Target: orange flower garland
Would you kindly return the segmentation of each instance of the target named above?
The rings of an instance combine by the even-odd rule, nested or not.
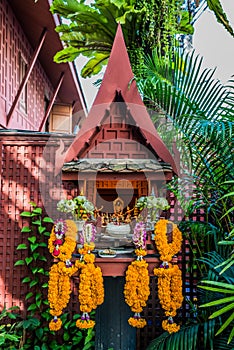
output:
[[[63,310],[67,305],[70,299],[71,289],[70,278],[79,268],[78,264],[72,265],[70,261],[71,257],[76,245],[75,237],[77,231],[76,224],[71,220],[58,220],[53,226],[48,243],[49,250],[52,256],[60,260],[58,263],[52,266],[49,274],[48,293],[48,299],[50,307],[50,314],[55,317],[50,321],[49,325],[50,331],[57,331],[62,327],[62,322],[60,318],[58,318],[62,313]]]
[[[84,246],[79,249],[80,256],[80,260],[73,265],[70,260],[75,249],[76,245],[76,241],[77,227],[74,221],[70,220],[64,220],[60,219],[53,226],[48,243],[49,250],[52,256],[60,260],[57,264],[54,264],[51,268],[49,276],[48,293],[48,297],[50,308],[50,314],[55,317],[50,321],[49,325],[50,331],[57,331],[62,327],[62,322],[59,317],[62,313],[62,311],[67,305],[69,301],[71,292],[70,279],[73,274],[80,270],[79,298],[80,305],[80,309],[83,313],[80,319],[76,321],[76,326],[80,328],[93,328],[96,322],[90,319],[89,312],[94,309],[104,301],[104,289],[102,273],[100,268],[94,265],[95,257],[91,252],[95,247],[93,242],[96,230],[91,224],[87,224],[83,230]]]
[[[176,225],[163,218],[156,223],[155,228],[155,240],[156,246],[160,255],[161,263],[159,268],[154,268],[154,273],[158,278],[158,294],[161,306],[165,311],[165,315],[169,318],[162,321],[162,328],[170,333],[179,332],[180,326],[175,323],[173,319],[176,315],[177,309],[181,307],[183,299],[182,292],[182,281],[181,272],[178,265],[172,265],[170,262],[175,254],[178,253],[181,247],[182,239],[182,234]],[[167,233],[167,224],[170,223],[173,225],[172,236],[172,242],[168,244]]]
[[[135,254],[137,255],[137,259],[130,264],[126,272],[126,282],[124,287],[124,291],[125,301],[129,306],[134,313],[134,316],[129,318],[128,322],[131,326],[139,328],[143,328],[146,324],[146,320],[142,318],[140,314],[145,306],[148,299],[150,293],[149,282],[148,264],[143,258],[147,253],[145,249],[146,234],[145,225],[143,222],[138,222],[134,230],[133,241],[137,249],[135,249]]]
[[[150,292],[149,285],[148,263],[144,259],[140,259],[132,262],[128,267],[126,274],[126,282],[124,288],[125,302],[129,305],[131,310],[136,314],[128,320],[129,324],[134,327],[140,328],[145,327],[146,323],[145,319],[141,318],[140,313],[146,305]]]
[[[50,307],[50,314],[55,318],[49,323],[49,327],[51,331],[57,331],[61,328],[62,322],[58,317],[62,314],[62,310],[66,307],[69,301],[71,292],[70,277],[79,269],[75,266],[71,267],[67,267],[64,262],[59,262],[58,264],[54,264],[51,268],[49,276],[48,291],[48,299]]]
[[[86,244],[79,251],[85,256],[82,256],[83,264],[81,267],[80,279],[79,288],[79,297],[80,309],[83,313],[80,320],[79,318],[76,322],[76,326],[81,329],[86,328],[93,328],[95,324],[95,321],[91,320],[89,314],[92,310],[97,308],[97,306],[103,303],[104,299],[104,291],[103,278],[102,273],[100,267],[96,267],[94,264],[95,258],[95,254],[89,253],[94,247],[94,245]]]
[[[173,256],[179,252],[181,247],[182,241],[182,234],[180,230],[178,229],[177,225],[168,220],[164,219],[160,219],[155,225],[154,234],[155,232],[155,243],[158,251],[160,255],[160,260],[164,261],[169,262],[171,261]],[[172,242],[168,244],[167,233],[167,224],[170,224],[169,223],[173,225],[172,236]]]
[[[59,240],[58,237],[58,233],[56,233],[56,223],[53,227],[48,242],[48,246],[49,250],[53,257],[65,262],[66,261],[71,259],[72,254],[75,249],[76,245],[76,241],[75,238],[77,230],[77,227],[74,221],[70,220],[64,220],[64,225],[65,227],[63,232],[61,234],[59,231]],[[63,219],[57,222],[62,224]],[[56,245],[57,242],[62,244],[60,244]]]

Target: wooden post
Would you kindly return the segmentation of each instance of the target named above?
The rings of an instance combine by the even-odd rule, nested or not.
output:
[[[52,107],[57,96],[59,90],[63,81],[64,77],[64,72],[62,72],[60,76],[59,80],[52,97],[48,107],[42,121],[40,125],[39,130],[41,132],[51,111]]]

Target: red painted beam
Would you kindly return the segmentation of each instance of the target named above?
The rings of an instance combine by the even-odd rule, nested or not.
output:
[[[48,29],[44,28],[40,37],[38,45],[31,59],[31,61],[28,67],[24,77],[20,85],[15,98],[13,102],[9,112],[7,116],[7,125],[8,125],[11,118],[18,103],[22,92],[26,85],[28,81],[32,71],[34,67],[39,54],[41,50],[43,44],[45,40],[47,32],[47,30]]]

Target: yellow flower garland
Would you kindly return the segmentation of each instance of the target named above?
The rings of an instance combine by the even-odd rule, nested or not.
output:
[[[61,328],[62,322],[58,317],[62,314],[62,310],[66,307],[69,301],[71,292],[70,277],[79,269],[75,266],[71,267],[67,267],[64,262],[59,262],[58,264],[54,264],[51,268],[49,276],[48,291],[48,299],[50,307],[50,314],[55,318],[49,322],[49,327],[51,331],[57,331]]]
[[[53,226],[48,242],[48,246],[49,250],[53,257],[65,262],[65,261],[70,260],[73,252],[75,250],[76,244],[75,236],[77,231],[77,227],[74,221],[70,220],[65,220],[66,225],[66,229],[64,242],[63,244],[59,246],[59,253],[58,255],[54,255],[55,246],[54,243],[56,240],[55,226]]]
[[[158,251],[160,255],[160,260],[164,261],[169,262],[173,259],[171,258],[180,251],[182,240],[182,234],[180,230],[178,229],[177,225],[168,220],[164,219],[160,219],[155,225],[154,234],[155,232],[155,243]],[[172,242],[168,244],[167,233],[167,224],[169,223],[173,225],[172,236]]]
[[[79,318],[76,322],[76,326],[81,329],[86,328],[93,328],[95,324],[95,321],[91,320],[89,314],[92,310],[97,308],[97,306],[103,303],[104,299],[104,291],[103,278],[102,273],[100,267],[96,267],[94,264],[95,258],[94,254],[87,252],[94,248],[94,245],[86,245],[85,243],[84,248],[78,250],[84,254],[83,261],[84,262],[81,268],[79,288],[79,297],[80,309],[83,313],[80,320]]]
[[[142,312],[143,308],[146,304],[150,293],[149,282],[148,263],[143,259],[143,255],[145,255],[145,251],[141,249],[136,249],[135,251],[138,259],[132,262],[128,267],[126,274],[126,281],[124,289],[125,302],[130,306],[131,310],[135,313],[134,316],[129,318],[128,322],[132,327],[142,328],[146,325],[146,321],[140,316],[140,312]]]
[[[104,289],[102,273],[100,268],[94,265],[95,255],[90,253],[95,247],[94,243],[92,242],[85,243],[83,247],[78,250],[81,256],[79,261],[77,260],[73,266],[70,260],[73,252],[76,246],[76,240],[77,227],[74,221],[70,220],[60,220],[53,226],[48,243],[48,248],[53,257],[62,260],[51,267],[49,276],[48,293],[48,297],[50,308],[50,314],[55,317],[50,321],[49,325],[50,331],[58,331],[62,325],[62,321],[58,316],[62,315],[62,310],[66,307],[69,301],[71,292],[70,277],[79,270],[81,270],[80,274],[79,295],[80,309],[83,313],[80,319],[76,321],[76,326],[80,328],[93,328],[95,324],[95,321],[91,320],[88,313],[102,303],[104,299]]]
[[[56,225],[58,225],[58,221],[53,227],[48,241],[48,247],[50,252],[53,256],[61,261],[56,264],[54,264],[51,268],[49,275],[48,290],[48,299],[50,307],[50,314],[55,317],[50,321],[49,326],[50,331],[57,331],[62,327],[62,322],[60,318],[58,318],[62,313],[63,310],[67,305],[70,299],[71,290],[70,277],[78,271],[79,265],[78,263],[73,267],[70,261],[72,254],[75,249],[76,245],[75,239],[77,230],[76,224],[71,220],[60,220],[59,224],[62,229],[63,232],[58,231],[56,236]],[[61,243],[56,247],[56,242]],[[53,254],[56,252],[58,254]]]
[[[177,309],[181,307],[183,299],[182,290],[182,281],[181,272],[178,265],[172,265],[170,262],[175,254],[178,253],[181,247],[182,239],[182,234],[175,224],[164,219],[158,221],[155,226],[155,241],[162,263],[159,268],[154,268],[154,273],[158,278],[158,296],[162,307],[165,311],[165,315],[169,318],[162,321],[162,328],[170,333],[179,331],[180,327],[173,321],[173,317],[176,316]],[[173,225],[172,238],[172,242],[168,244],[167,235],[167,224],[170,223]]]

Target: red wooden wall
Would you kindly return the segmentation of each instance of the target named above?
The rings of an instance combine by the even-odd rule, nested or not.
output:
[[[50,135],[45,134],[20,132],[16,133],[6,132],[0,132],[0,182],[1,186],[0,219],[0,309],[5,305],[9,307],[13,305],[18,305],[24,310],[24,302],[27,286],[21,284],[21,278],[25,277],[25,269],[21,267],[14,267],[15,260],[22,259],[23,250],[16,250],[18,244],[27,242],[26,237],[20,232],[23,224],[20,215],[22,211],[30,209],[29,201],[33,201],[40,206],[45,206],[45,214],[52,216],[56,211],[57,196],[61,195],[58,190],[59,184],[59,178],[54,177],[55,150],[58,149],[59,144],[58,139],[53,137],[49,143]]]
[[[6,0],[1,0],[0,3],[0,123],[5,124],[7,112],[8,113],[13,102],[20,84],[19,77],[19,64],[20,54],[24,57],[25,61],[29,64],[34,50],[31,48],[21,27],[13,13],[9,4]],[[48,100],[51,98],[53,90],[51,85],[44,71],[38,61],[37,61],[27,84],[27,114],[24,113],[17,107],[8,127],[10,128],[19,129],[38,130],[39,127],[45,112],[45,96]]]

